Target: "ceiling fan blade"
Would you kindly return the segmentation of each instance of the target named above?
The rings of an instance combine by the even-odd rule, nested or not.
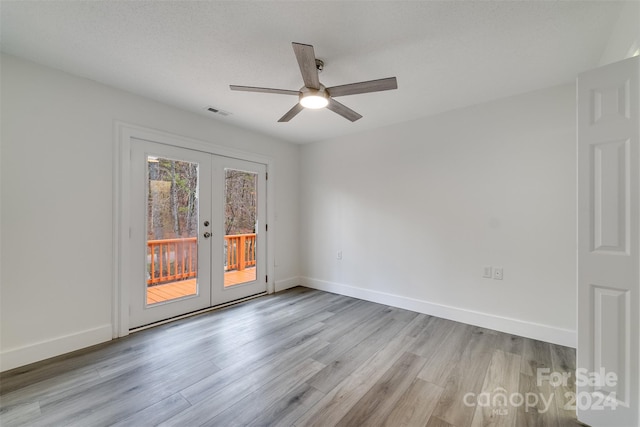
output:
[[[294,52],[296,56],[303,79],[305,86],[309,88],[318,89],[320,88],[320,84],[316,64],[316,60],[313,46],[293,42],[292,44]]]
[[[329,103],[326,108],[336,113],[353,122],[363,117],[356,112],[342,104],[330,98]]]
[[[298,102],[294,107],[290,109],[287,113],[278,120],[278,122],[288,122],[300,112],[305,108],[300,104]]]
[[[267,88],[257,87],[244,86],[230,85],[230,89],[236,91],[258,92],[265,93],[279,94],[292,95],[299,95],[299,91],[280,89]]]
[[[395,77],[381,79],[368,81],[336,86],[328,88],[326,89],[332,97],[344,96],[349,95],[366,93],[389,90],[397,89],[397,81]]]

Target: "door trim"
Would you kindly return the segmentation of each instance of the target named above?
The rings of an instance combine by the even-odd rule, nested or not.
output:
[[[130,255],[129,232],[131,227],[129,190],[131,183],[130,169],[131,165],[130,152],[132,139],[139,139],[203,152],[216,155],[264,164],[271,179],[267,180],[266,210],[267,224],[271,225],[266,242],[266,274],[269,279],[267,283],[267,293],[274,293],[274,235],[276,230],[274,205],[275,201],[274,192],[275,162],[273,158],[211,143],[119,121],[114,121],[113,211],[113,261],[112,322],[113,338],[123,337],[129,334],[129,298],[128,287],[125,282],[130,275]]]

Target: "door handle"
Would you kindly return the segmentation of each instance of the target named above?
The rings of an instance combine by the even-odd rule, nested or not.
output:
[[[209,232],[205,232],[204,235],[205,238],[207,238],[211,237],[212,234]]]

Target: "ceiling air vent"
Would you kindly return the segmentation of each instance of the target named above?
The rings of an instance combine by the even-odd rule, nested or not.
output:
[[[215,114],[226,117],[227,116],[231,115],[231,113],[217,108],[210,106],[208,106],[204,108],[206,109],[206,110],[214,114]]]

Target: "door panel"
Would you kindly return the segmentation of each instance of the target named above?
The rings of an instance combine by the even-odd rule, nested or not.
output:
[[[220,185],[221,203],[216,209],[216,216],[220,230],[216,235],[214,252],[224,267],[214,275],[213,286],[213,298],[220,303],[227,302],[266,291],[266,244],[266,165],[222,157],[216,157],[214,161],[214,172]]]
[[[208,154],[140,140],[132,140],[131,202],[133,225],[130,230],[133,252],[130,300],[130,327],[133,328],[201,309],[210,306],[210,275],[211,239],[203,237],[210,227],[203,226],[205,221],[210,221],[211,191],[211,158]]]
[[[636,426],[640,424],[640,317],[640,114],[640,70],[638,56],[579,75],[578,81],[578,340],[577,365],[583,374],[605,372],[615,374],[615,380],[577,383],[577,419],[592,426]],[[593,405],[604,397],[610,397],[607,405]]]

